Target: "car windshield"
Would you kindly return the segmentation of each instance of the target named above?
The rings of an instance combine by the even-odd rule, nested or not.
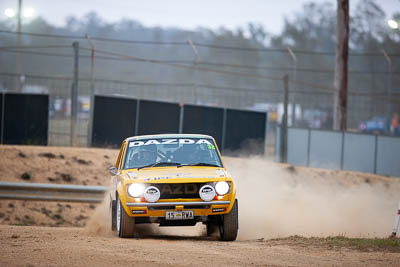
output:
[[[129,141],[124,163],[124,169],[153,167],[166,166],[175,166],[179,167],[186,166],[208,166],[223,167],[213,139],[207,138],[154,138],[150,139],[144,139]]]

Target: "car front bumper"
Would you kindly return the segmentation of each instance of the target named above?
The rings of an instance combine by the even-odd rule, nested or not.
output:
[[[166,202],[146,203],[127,203],[125,204],[129,207],[144,207],[142,206],[151,207],[155,207],[174,206],[183,206],[187,205],[192,206],[199,206],[218,205],[229,205],[231,201],[211,201],[207,202],[203,201],[195,201],[193,202]]]
[[[229,200],[223,200],[219,201],[167,201],[151,203],[145,202],[141,203],[135,202],[126,202],[126,210],[128,215],[134,217],[165,217],[166,211],[178,211],[193,210],[194,216],[204,216],[224,214],[229,213],[233,203]]]

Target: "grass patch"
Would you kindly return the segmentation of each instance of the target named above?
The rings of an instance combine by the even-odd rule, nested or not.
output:
[[[372,238],[374,239],[366,238],[349,238],[342,236],[337,236],[335,237],[329,237],[325,239],[325,243],[326,242],[331,245],[337,247],[342,247],[353,248],[362,251],[374,251],[387,250],[391,251],[400,252],[400,238]]]
[[[331,249],[339,249],[343,248],[352,249],[359,251],[366,252],[380,251],[400,253],[400,238],[351,238],[343,236],[336,236],[323,238],[313,237],[308,238],[300,236],[289,236],[291,237],[283,238],[273,239],[266,241],[272,245],[287,245],[291,246],[312,247],[321,247]]]

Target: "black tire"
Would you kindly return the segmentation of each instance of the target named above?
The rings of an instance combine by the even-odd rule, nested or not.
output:
[[[117,202],[116,217],[117,233],[119,237],[124,238],[130,238],[134,236],[135,226],[135,218],[129,216],[125,211],[119,198],[119,196],[117,196]],[[119,215],[119,219],[118,221],[118,217]],[[118,222],[119,220],[119,224],[118,226]]]
[[[239,226],[238,223],[238,202],[235,198],[235,202],[231,210],[228,214],[221,215],[221,222],[219,226],[220,235],[220,239],[223,241],[232,241],[236,240]]]
[[[116,207],[117,201],[111,199],[111,204],[110,202],[111,208],[111,229],[112,231],[116,231],[117,227],[116,210],[117,208]]]

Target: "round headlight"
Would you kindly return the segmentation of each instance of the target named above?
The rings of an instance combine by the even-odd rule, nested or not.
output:
[[[134,183],[130,185],[129,186],[127,190],[128,190],[128,194],[133,197],[138,197],[143,194],[145,188],[143,184],[138,184]]]
[[[215,186],[216,192],[220,195],[224,195],[228,193],[229,192],[229,188],[230,188],[228,183],[224,181],[219,181],[221,182],[217,182]]]
[[[212,201],[215,196],[215,192],[214,188],[210,185],[205,185],[201,187],[199,191],[200,198],[204,201]]]
[[[149,186],[151,187],[147,187],[144,193],[144,195],[145,199],[149,202],[157,202],[159,200],[160,196],[160,192],[158,188],[154,186]]]

